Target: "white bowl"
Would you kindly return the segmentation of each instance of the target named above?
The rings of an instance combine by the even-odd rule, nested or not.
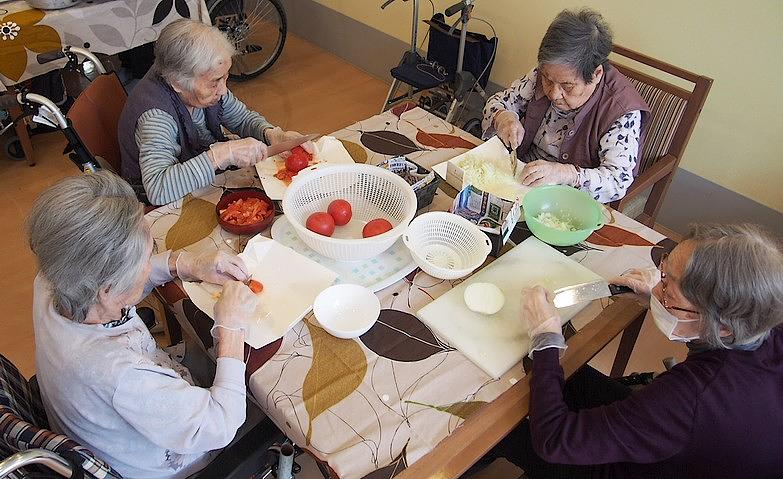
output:
[[[346,339],[356,338],[367,332],[374,324],[380,315],[380,302],[377,296],[368,288],[353,284],[338,284],[330,287],[321,292],[316,298],[313,305],[313,310],[317,321],[326,331],[336,337]]]

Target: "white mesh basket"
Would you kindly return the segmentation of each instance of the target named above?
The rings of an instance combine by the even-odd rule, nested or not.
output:
[[[491,250],[491,241],[475,224],[460,216],[446,212],[429,212],[421,215],[412,221],[402,238],[419,267],[431,276],[442,279],[457,279],[469,274],[483,263]]]
[[[390,248],[406,229],[416,212],[417,202],[415,193],[405,180],[389,171],[375,166],[360,164],[332,165],[321,167],[297,176],[285,192],[282,203],[283,210],[300,239],[317,253],[336,260],[355,261],[372,258]],[[347,225],[337,227],[333,236],[329,238],[306,229],[306,220],[313,212],[326,211],[329,203],[336,199],[345,199],[352,205],[353,217]],[[386,219],[393,225],[393,229],[383,234],[368,238],[362,238],[362,228],[367,222],[377,218]]]

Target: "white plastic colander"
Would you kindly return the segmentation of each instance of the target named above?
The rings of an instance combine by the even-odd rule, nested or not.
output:
[[[446,212],[429,212],[421,215],[413,220],[403,236],[403,241],[410,251],[412,256],[419,267],[431,276],[442,279],[457,279],[469,274],[483,263],[491,250],[491,241],[475,224],[460,216]]]
[[[323,256],[342,261],[357,261],[371,258],[389,249],[405,231],[416,212],[417,202],[415,192],[405,180],[386,169],[364,164],[324,166],[296,176],[284,195],[282,203],[283,210],[300,239],[309,247]],[[327,210],[329,203],[336,199],[346,199],[352,206],[353,219],[346,225],[337,227],[332,237],[323,236],[307,229],[305,225],[308,217],[315,212]],[[362,238],[362,228],[368,222],[377,218],[386,219],[393,225],[393,229],[383,234],[368,238]]]

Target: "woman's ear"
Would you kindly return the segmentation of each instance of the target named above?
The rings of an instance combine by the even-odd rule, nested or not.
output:
[[[604,70],[603,65],[599,65],[594,71],[593,74],[593,78],[591,83],[597,83],[601,78],[604,72]]]

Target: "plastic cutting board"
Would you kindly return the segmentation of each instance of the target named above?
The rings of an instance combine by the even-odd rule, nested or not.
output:
[[[547,245],[534,237],[530,237],[474,275],[417,312],[417,316],[439,336],[462,353],[493,378],[498,378],[519,361],[529,352],[529,341],[526,327],[520,319],[520,293],[522,289],[539,284],[551,290],[601,278],[600,276]],[[502,309],[494,315],[484,315],[470,311],[465,304],[463,296],[466,287],[475,282],[493,283],[503,291],[506,300]],[[582,303],[560,310],[563,321],[567,321],[589,303]]]

